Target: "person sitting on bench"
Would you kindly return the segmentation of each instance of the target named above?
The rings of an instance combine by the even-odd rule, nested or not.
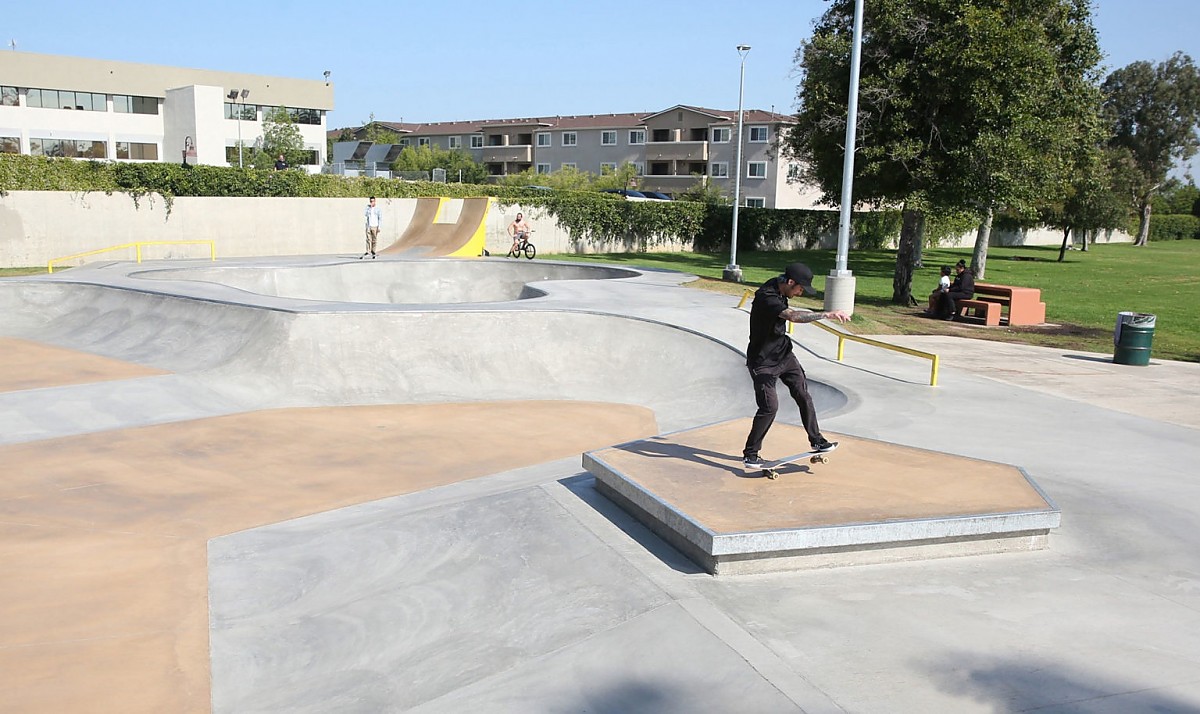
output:
[[[959,260],[955,267],[957,276],[951,284],[949,291],[942,293],[939,303],[938,317],[944,320],[952,320],[956,317],[957,311],[956,301],[973,298],[975,287],[973,273],[964,260]]]

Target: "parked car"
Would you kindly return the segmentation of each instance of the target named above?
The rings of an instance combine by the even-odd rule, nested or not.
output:
[[[625,200],[649,200],[643,192],[639,191],[635,191],[630,188],[601,188],[600,193],[618,193],[625,197]]]
[[[641,193],[645,195],[646,198],[667,201],[673,200],[672,196],[663,192],[642,190]]]

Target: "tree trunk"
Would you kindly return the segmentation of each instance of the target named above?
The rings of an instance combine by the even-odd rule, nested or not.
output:
[[[985,275],[987,255],[994,214],[993,208],[989,206],[985,210],[982,220],[978,228],[973,252],[972,269],[976,279],[983,279]]]
[[[1064,228],[1064,236],[1061,244],[1058,258],[1058,262],[1064,262],[1069,239],[1071,232],[1071,228],[1069,227]]]
[[[894,290],[892,303],[909,307],[913,302],[911,287],[915,261],[914,243],[924,239],[921,234],[924,221],[923,212],[905,207],[902,213],[902,226],[899,243],[897,250],[893,286]]]
[[[1094,240],[1096,233],[1085,230],[1081,232],[1082,239],[1082,243],[1081,250],[1087,253],[1089,246],[1089,233],[1091,233],[1091,239]]]
[[[1145,246],[1148,242],[1148,236],[1152,206],[1149,194],[1141,199],[1140,214],[1140,219],[1138,233],[1134,246]]]
[[[916,236],[912,248],[914,269],[923,268],[923,249],[925,229],[925,215],[921,213],[919,219]]]

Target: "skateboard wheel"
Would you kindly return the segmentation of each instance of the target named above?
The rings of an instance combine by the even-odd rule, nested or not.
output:
[[[778,475],[778,472],[772,469],[767,469],[762,472],[768,479],[773,480],[777,479]]]

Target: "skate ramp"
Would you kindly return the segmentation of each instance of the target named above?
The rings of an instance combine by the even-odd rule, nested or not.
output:
[[[391,254],[401,253],[419,255],[423,257],[476,257],[482,255],[486,236],[486,220],[491,198],[462,198],[462,207],[456,223],[437,222],[444,215],[449,198],[418,199],[418,206],[408,227],[398,240],[380,252]]]
[[[454,260],[449,261],[356,261],[319,265],[271,267],[238,266],[228,267],[202,267],[140,271],[132,274],[135,278],[155,280],[182,280],[209,283],[267,296],[319,301],[417,305],[503,302],[543,296],[546,292],[527,285],[542,281],[636,278],[636,271],[605,267],[554,263]]]

